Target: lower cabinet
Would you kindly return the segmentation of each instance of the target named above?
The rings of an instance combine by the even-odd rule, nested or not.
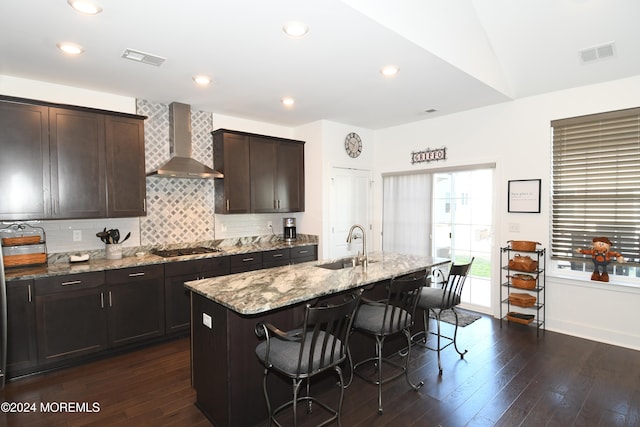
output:
[[[110,346],[124,345],[164,335],[165,328],[164,315],[164,273],[162,264],[111,270],[106,271],[106,302],[108,314],[108,336]]]
[[[309,261],[317,260],[317,246],[309,245],[266,251],[117,269],[52,276],[30,280],[15,280],[7,282],[8,323],[7,373],[10,378],[35,372],[41,370],[74,363],[88,356],[127,345],[151,340],[160,337],[189,331],[191,318],[190,295],[183,285],[188,281]]]
[[[189,330],[190,322],[190,297],[189,292],[184,286],[184,282],[229,274],[229,257],[219,257],[168,263],[164,265],[165,273],[164,285],[165,299],[165,329],[167,334],[172,334],[184,332]]]
[[[263,268],[262,261],[262,252],[254,252],[250,253],[240,254],[230,256],[230,273],[232,274],[251,271],[258,270]]]
[[[164,335],[164,312],[163,269],[162,264],[122,269],[51,277],[35,280],[38,360],[41,365],[54,364],[101,351],[113,347],[150,339]]]
[[[291,255],[290,253],[291,260],[291,264],[294,264],[318,260],[317,259],[317,245],[308,245],[306,246],[300,246],[291,248]]]
[[[7,282],[6,292],[7,296],[7,373],[10,377],[29,372],[37,366],[38,360],[36,336],[36,325],[34,287],[32,279]]]
[[[91,272],[70,275],[56,276],[35,280],[36,298],[36,311],[39,363],[46,365],[65,361],[77,357],[97,352],[106,349],[108,345],[107,332],[107,315],[105,293],[105,277],[104,272]]]
[[[266,251],[262,253],[262,268],[269,268],[288,265],[290,264],[290,259],[291,252],[289,248]]]

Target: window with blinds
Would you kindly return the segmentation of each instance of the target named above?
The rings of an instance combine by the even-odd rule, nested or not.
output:
[[[575,253],[576,248],[590,248],[594,237],[603,236],[608,237],[612,243],[612,250],[622,253],[627,262],[614,269],[613,274],[640,276],[638,267],[640,246],[640,108],[629,109],[552,121],[553,139],[551,245],[551,258],[569,262],[557,264],[576,270],[582,270],[586,262],[589,269],[592,261]]]

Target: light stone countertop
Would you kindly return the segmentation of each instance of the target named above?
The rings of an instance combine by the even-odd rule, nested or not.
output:
[[[316,261],[236,274],[186,282],[185,286],[190,290],[243,315],[255,315],[321,297],[353,289],[450,262],[447,258],[424,257],[391,253],[373,253],[368,255],[369,263],[366,273],[361,266],[332,270],[317,266],[334,260]]]
[[[67,254],[55,254],[51,257],[57,260],[44,265],[29,266],[5,269],[5,276],[7,281],[32,279],[71,274],[100,271],[157,264],[161,264],[206,258],[230,256],[238,254],[258,252],[318,244],[315,236],[302,235],[298,240],[290,242],[277,238],[243,238],[219,242],[200,242],[192,244],[182,244],[173,246],[217,246],[221,247],[223,251],[203,254],[181,256],[165,258],[149,253],[149,247],[126,248],[125,256],[121,259],[115,260],[106,259],[103,251],[93,251],[90,261],[75,263],[69,263]],[[133,255],[136,251],[141,251],[145,254],[140,257]]]

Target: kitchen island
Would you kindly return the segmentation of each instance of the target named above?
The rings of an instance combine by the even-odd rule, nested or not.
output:
[[[215,426],[256,426],[268,417],[262,389],[263,367],[255,356],[254,350],[259,341],[254,332],[255,324],[260,321],[268,321],[285,330],[292,328],[301,323],[305,303],[342,298],[342,294],[358,288],[371,287],[374,291],[378,284],[385,284],[392,278],[448,263],[449,259],[384,253],[369,254],[369,264],[366,271],[360,266],[335,269],[321,267],[332,262],[311,262],[188,282],[184,284],[191,292],[192,383],[197,393],[196,404]],[[285,400],[291,392],[289,384],[283,381],[271,381],[270,394],[275,401]]]

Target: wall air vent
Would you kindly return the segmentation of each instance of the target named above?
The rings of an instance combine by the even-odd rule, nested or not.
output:
[[[138,51],[131,49],[126,49],[122,55],[123,58],[132,60],[134,61],[156,66],[159,66],[167,59],[162,57]]]
[[[582,63],[588,63],[603,59],[609,58],[615,56],[615,42],[605,44],[601,45],[582,50],[578,52]]]

